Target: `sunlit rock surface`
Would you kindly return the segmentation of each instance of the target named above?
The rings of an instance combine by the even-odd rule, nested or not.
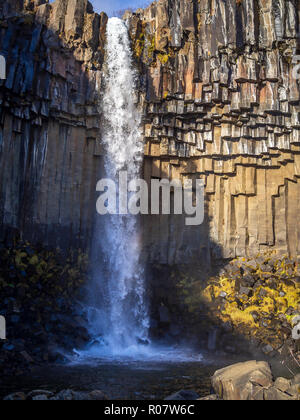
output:
[[[256,254],[269,248],[295,256],[299,255],[299,225],[298,221],[300,120],[299,115],[299,81],[295,77],[293,58],[299,50],[298,27],[300,9],[297,1],[207,1],[161,1],[129,18],[133,43],[142,74],[146,97],[145,114],[145,176],[148,180],[152,177],[182,178],[189,177],[204,179],[206,186],[206,220],[204,226],[190,230],[184,227],[176,217],[155,219],[160,229],[154,229],[154,220],[146,225],[146,236],[151,242],[148,253],[152,253],[152,258],[168,263],[179,262],[195,257],[208,261],[211,255],[226,258]]]

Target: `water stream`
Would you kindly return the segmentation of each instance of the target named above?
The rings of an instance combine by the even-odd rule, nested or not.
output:
[[[138,350],[141,344],[148,342],[148,330],[149,324],[145,288],[144,268],[140,261],[141,240],[140,235],[139,217],[127,214],[104,216],[103,229],[96,232],[97,238],[94,245],[101,250],[104,263],[104,267],[95,267],[94,276],[96,286],[91,294],[101,294],[103,298],[94,300],[95,304],[92,312],[91,323],[94,337],[101,336],[102,351],[116,355],[121,354],[130,354]],[[118,182],[120,172],[127,172],[128,182],[140,177],[143,160],[144,145],[141,130],[141,114],[138,109],[136,99],[136,83],[137,75],[132,62],[132,55],[127,26],[124,21],[117,18],[112,18],[108,20],[107,31],[107,43],[106,50],[104,92],[102,104],[104,121],[103,136],[102,140],[105,150],[104,166],[105,172],[105,177],[113,181],[119,187]],[[117,204],[120,205],[120,196],[117,195]]]
[[[148,336],[149,324],[150,326],[144,268],[141,262],[141,232],[139,216],[127,214],[119,215],[109,215],[98,217],[101,223],[97,225],[94,246],[94,254],[101,254],[100,260],[94,264],[94,283],[90,289],[89,308],[90,331],[95,340],[86,349],[76,351],[77,356],[76,363],[82,364],[91,363],[96,364],[114,363],[151,362],[166,363],[199,362],[203,357],[197,352],[193,353],[188,346],[182,347],[169,345],[165,343],[152,343]],[[137,73],[134,67],[128,29],[125,22],[117,18],[112,18],[108,20],[107,33],[106,59],[104,69],[104,92],[102,102],[103,115],[102,140],[105,149],[104,164],[105,177],[113,181],[118,186],[120,172],[126,171],[128,182],[141,177],[144,154],[144,145],[141,130],[141,113],[138,108],[136,96]],[[121,200],[120,196],[117,196],[118,205]]]

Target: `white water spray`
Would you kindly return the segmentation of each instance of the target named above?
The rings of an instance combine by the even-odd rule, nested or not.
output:
[[[140,343],[147,341],[148,327],[148,315],[145,300],[145,292],[144,269],[140,262],[140,251],[141,245],[139,220],[138,216],[128,215],[115,215],[106,217],[100,242],[105,264],[105,270],[100,273],[95,272],[95,282],[102,282],[102,307],[97,317],[92,321],[98,323],[96,330],[100,329],[106,343],[113,353],[119,353],[127,349],[138,347]],[[141,114],[137,109],[135,89],[137,76],[132,63],[132,55],[127,26],[121,19],[112,18],[108,20],[105,72],[105,87],[103,99],[104,135],[102,140],[105,147],[105,167],[106,177],[118,182],[120,171],[127,171],[129,181],[140,177],[142,167],[144,148],[142,135],[140,130],[141,124]]]

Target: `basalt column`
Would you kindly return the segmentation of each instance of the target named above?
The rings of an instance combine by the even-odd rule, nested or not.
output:
[[[300,224],[298,215],[300,194],[300,156],[299,75],[295,69],[295,62],[299,53],[299,5],[298,1],[250,0],[193,0],[160,0],[145,10],[139,10],[133,15],[127,13],[137,62],[142,76],[142,88],[145,94],[145,159],[144,170],[146,179],[157,178],[202,178],[206,186],[206,220],[202,227],[190,229],[184,226],[182,219],[154,217],[145,219],[146,253],[151,260],[171,264],[192,261],[208,261],[211,256],[226,258],[256,254],[270,249],[297,257],[300,253]]]

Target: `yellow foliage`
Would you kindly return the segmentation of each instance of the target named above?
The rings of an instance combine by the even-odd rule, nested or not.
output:
[[[278,283],[278,287],[276,290],[268,286],[269,280],[265,280],[265,285],[252,290],[253,295],[249,297],[243,296],[238,296],[241,303],[240,308],[237,303],[236,281],[223,276],[216,280],[209,282],[211,283],[201,294],[204,299],[209,303],[220,297],[220,295],[226,293],[226,301],[225,305],[216,316],[225,321],[231,320],[234,326],[244,325],[253,328],[258,326],[252,315],[253,312],[257,313],[260,318],[264,318],[265,314],[272,314],[276,316],[280,314],[285,314],[289,307],[297,308],[300,303],[300,290],[298,285],[292,281],[287,282],[282,279],[282,276],[295,276],[297,271],[297,265],[290,262],[286,257],[277,261],[274,265],[274,273],[271,274],[271,279],[277,279]],[[255,267],[251,264],[255,275],[262,279],[266,273],[258,263]],[[241,262],[241,266],[247,262],[246,258],[235,261],[235,265]],[[284,297],[280,295],[284,293]]]
[[[254,320],[253,315],[252,317],[251,312],[254,312],[256,308],[254,307],[250,307],[243,311],[239,309],[236,303],[230,304],[232,303],[227,303],[224,311],[222,311],[221,318],[225,321],[229,319],[232,321],[233,325],[238,326],[241,324],[246,325],[250,327],[256,327],[257,325]]]
[[[39,259],[37,255],[35,255],[29,260],[29,264],[32,265],[37,265],[39,263]]]
[[[157,55],[158,60],[164,65],[168,63],[169,59],[169,55],[167,54],[161,54],[161,53]]]

